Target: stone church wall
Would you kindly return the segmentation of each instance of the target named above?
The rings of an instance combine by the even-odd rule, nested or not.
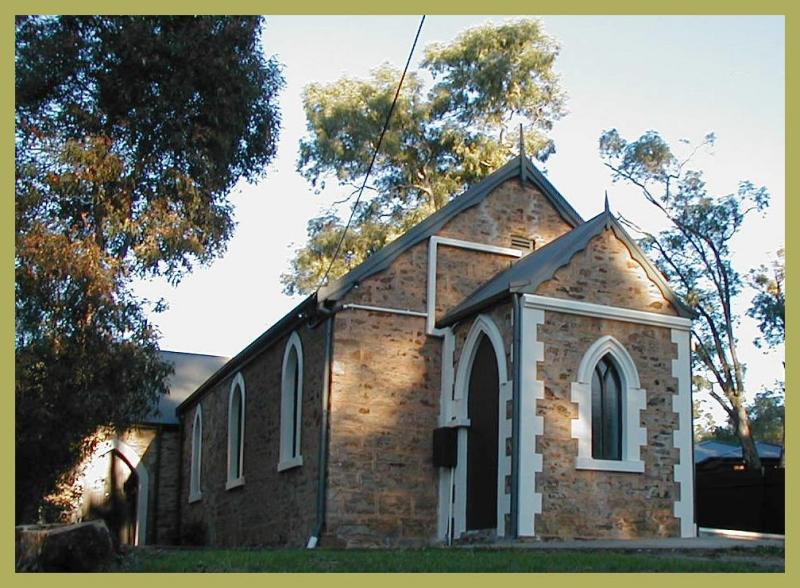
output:
[[[238,370],[230,374],[202,396],[203,437],[201,500],[190,503],[188,499],[190,474],[192,427],[196,404],[186,407],[182,414],[183,422],[181,496],[181,534],[184,541],[202,541],[217,546],[274,545],[305,546],[316,522],[317,487],[325,328],[323,324],[312,329],[304,325],[297,328],[303,351],[303,389],[301,451],[303,465],[279,473],[281,384],[283,355],[290,333],[286,334]],[[244,378],[246,399],[244,453],[244,485],[226,491],[228,402],[232,379],[240,370]]]
[[[432,431],[437,425],[441,387],[441,338],[426,336],[425,318],[351,309],[336,315],[331,405],[327,533],[322,538],[330,545],[416,545],[429,543],[435,538],[437,519],[437,470],[432,464]],[[437,235],[450,238],[511,248],[511,235],[534,236],[538,247],[570,229],[540,192],[509,179],[481,202],[448,222]],[[428,241],[423,241],[401,254],[387,270],[366,279],[347,295],[342,302],[424,312],[426,308]],[[438,245],[436,303],[437,317],[460,302],[472,291],[514,261],[514,257]],[[511,320],[504,314],[499,320]]]
[[[679,488],[674,479],[673,467],[679,460],[678,450],[673,447],[673,431],[678,427],[678,416],[672,411],[672,399],[679,383],[672,375],[672,360],[678,357],[669,328],[546,311],[544,324],[538,327],[538,340],[544,343],[544,361],[537,364],[537,379],[545,383],[545,400],[537,402],[537,413],[544,418],[544,434],[537,438],[537,451],[543,454],[543,471],[537,478],[537,491],[543,494],[542,515],[537,515],[536,533],[545,537],[593,537],[616,538],[675,536],[679,534],[679,522],[673,515],[673,504],[679,497]],[[577,405],[571,401],[571,383],[576,380],[578,367],[588,347],[603,335],[611,335],[621,343],[632,357],[639,374],[641,387],[646,390],[646,408],[641,415],[641,425],[647,428],[647,444],[640,449],[645,466],[644,473],[575,470],[578,441],[571,436],[571,424],[577,416]],[[677,314],[612,231],[606,230],[538,289],[537,294],[672,315]]]

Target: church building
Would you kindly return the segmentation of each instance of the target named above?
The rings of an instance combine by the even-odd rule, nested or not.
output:
[[[177,408],[180,431],[176,535],[183,540],[219,546],[408,546],[507,539],[694,537],[690,332],[692,315],[599,197],[597,215],[585,221],[524,154],[519,155],[346,274],[311,295],[203,382]]]

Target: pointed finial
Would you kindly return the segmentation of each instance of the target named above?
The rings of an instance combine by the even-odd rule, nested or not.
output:
[[[608,194],[606,189],[605,194],[605,198],[604,209],[606,213],[609,213],[610,209],[609,204]]]

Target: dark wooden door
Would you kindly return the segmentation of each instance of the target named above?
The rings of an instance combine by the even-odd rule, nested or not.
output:
[[[471,422],[468,432],[467,455],[467,488],[466,525],[468,530],[497,528],[497,521],[498,425],[499,394],[498,367],[495,352],[488,337],[482,336],[478,345],[470,373],[468,393],[468,415]]]

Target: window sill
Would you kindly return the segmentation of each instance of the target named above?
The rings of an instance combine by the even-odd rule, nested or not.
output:
[[[188,503],[194,503],[200,501],[202,498],[202,493],[199,492],[195,494],[190,494],[188,499]]]
[[[578,457],[576,460],[576,469],[581,470],[611,471],[618,472],[640,473],[644,473],[644,462],[640,460],[634,461],[601,460],[590,458],[584,458]]]
[[[294,468],[302,466],[303,462],[302,456],[298,455],[298,456],[285,460],[281,461],[277,466],[277,471],[280,472]]]
[[[236,479],[230,480],[226,483],[225,489],[228,490],[244,486],[245,480],[244,476]]]

